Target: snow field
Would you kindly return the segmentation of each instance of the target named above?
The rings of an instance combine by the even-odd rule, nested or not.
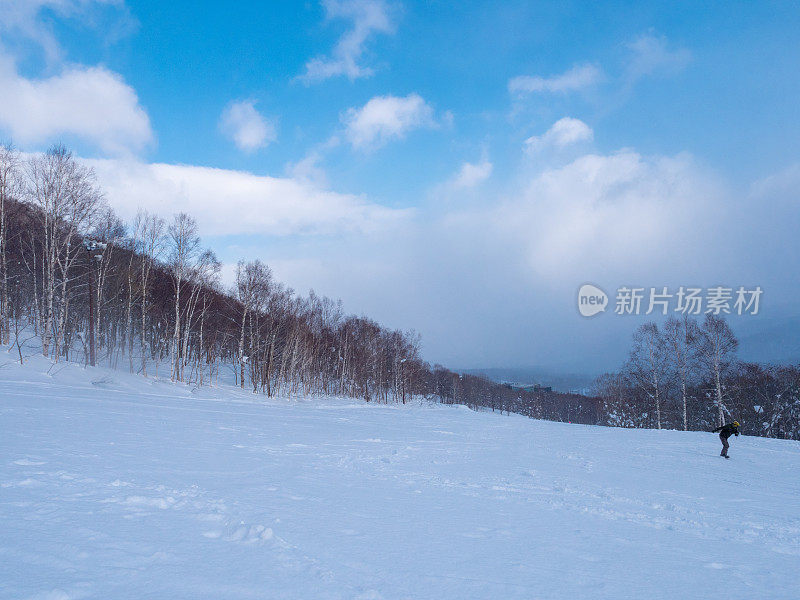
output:
[[[800,443],[740,436],[732,439],[730,462],[719,458],[719,439],[713,434],[603,428],[553,423],[437,405],[379,406],[346,399],[268,399],[231,387],[199,389],[98,368],[56,365],[37,356],[24,365],[0,361],[0,598],[73,599],[182,598],[403,599],[705,598],[787,599],[800,597]]]

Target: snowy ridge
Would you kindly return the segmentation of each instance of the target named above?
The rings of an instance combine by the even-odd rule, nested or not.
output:
[[[0,370],[0,598],[303,598],[381,599],[546,598],[796,598],[800,580],[800,442],[744,437],[733,439],[730,462],[719,458],[719,442],[713,434],[603,428],[563,424],[427,404],[381,406],[344,399],[270,399],[228,386],[196,388],[105,369],[59,364],[35,356],[23,366],[6,361]]]

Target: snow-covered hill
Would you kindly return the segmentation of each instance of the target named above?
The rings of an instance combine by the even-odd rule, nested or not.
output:
[[[551,423],[441,406],[376,406],[343,399],[271,400],[234,389],[193,388],[107,370],[57,365],[36,357],[23,367],[8,362],[0,368],[0,598],[54,599],[227,598],[494,599],[608,598],[613,599],[755,599],[798,598],[800,582],[800,443],[744,437],[732,440],[731,461],[720,459],[718,438],[712,434],[601,428]]]

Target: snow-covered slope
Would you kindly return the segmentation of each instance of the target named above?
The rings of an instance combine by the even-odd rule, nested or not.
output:
[[[603,598],[624,599],[798,598],[800,591],[800,444],[746,437],[733,439],[730,462],[719,458],[719,441],[713,434],[613,429],[550,423],[444,406],[376,406],[342,399],[270,400],[234,389],[196,389],[105,370],[51,364],[38,357],[23,367],[9,363],[0,368],[0,597],[55,599],[226,598],[497,599]]]

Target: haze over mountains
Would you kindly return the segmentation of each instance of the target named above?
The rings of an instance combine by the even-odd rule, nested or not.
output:
[[[463,369],[462,372],[477,375],[483,375],[496,382],[526,385],[539,385],[552,388],[553,390],[562,392],[587,393],[597,374],[591,374],[569,373],[543,367],[533,366],[529,367],[500,367],[477,369]]]

